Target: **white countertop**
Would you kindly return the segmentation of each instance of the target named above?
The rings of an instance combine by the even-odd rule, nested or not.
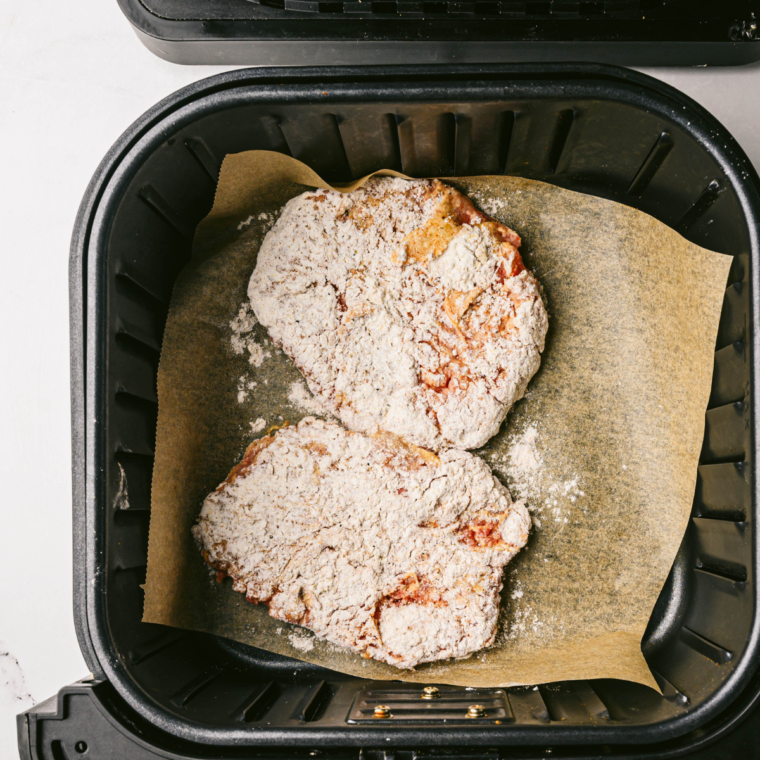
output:
[[[68,246],[76,212],[89,179],[106,151],[129,124],[157,101],[182,86],[225,69],[221,67],[181,67],[155,58],[140,44],[114,0],[81,0],[71,3],[36,0],[6,0],[0,4],[0,138],[3,180],[0,189],[0,222],[4,290],[0,302],[4,367],[0,374],[0,481],[3,485],[0,527],[3,538],[0,558],[0,758],[17,758],[14,715],[88,674],[75,637],[72,614],[68,296]],[[760,64],[749,67],[645,70],[695,98],[728,128],[760,171]]]

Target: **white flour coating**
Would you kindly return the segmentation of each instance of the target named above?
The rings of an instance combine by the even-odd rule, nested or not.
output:
[[[294,382],[290,388],[288,399],[291,404],[301,411],[313,415],[317,415],[327,417],[333,417],[321,401],[312,395],[303,382]]]
[[[536,279],[524,268],[518,250],[520,236],[476,210],[465,196],[436,180],[405,180],[379,176],[350,194],[321,190],[307,192],[291,200],[261,246],[248,292],[256,316],[305,376],[311,391],[350,429],[365,432],[388,430],[429,449],[479,447],[495,434],[512,404],[523,395],[528,382],[538,368],[548,322]]]
[[[251,430],[251,434],[256,434],[262,431],[266,428],[266,421],[262,418],[258,418],[258,419],[250,423]]]
[[[494,642],[503,568],[526,542],[531,519],[522,503],[515,503],[481,459],[462,451],[448,450],[437,456],[385,432],[370,436],[349,432],[336,423],[306,418],[298,426],[255,441],[224,483],[206,498],[194,533],[208,563],[223,575],[232,576],[234,590],[244,593],[249,601],[265,603],[273,617],[307,627],[326,640],[401,668],[411,668],[418,663],[468,655]]]
[[[249,363],[255,367],[260,367],[264,360],[271,357],[271,353],[265,351],[264,347],[256,341],[252,333],[258,322],[250,305],[247,301],[241,307],[236,317],[230,323],[231,335],[230,344],[234,353],[242,356],[247,350]]]

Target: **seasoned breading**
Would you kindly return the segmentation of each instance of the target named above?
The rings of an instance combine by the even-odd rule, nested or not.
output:
[[[548,322],[536,279],[525,269],[519,253],[520,238],[514,231],[480,213],[464,195],[439,181],[375,177],[353,193],[319,190],[307,192],[291,200],[261,246],[248,291],[255,315],[303,373],[312,392],[350,429],[365,432],[387,430],[429,449],[481,447],[493,435],[538,368]]]
[[[451,657],[461,658],[494,642],[503,568],[527,541],[530,521],[523,503],[513,503],[506,488],[494,478],[484,461],[466,452],[450,450],[437,455],[383,432],[372,436],[349,432],[336,423],[307,418],[298,425],[255,441],[224,482],[206,498],[194,534],[208,563],[251,602],[267,604],[271,616],[309,628],[331,642],[401,668]]]

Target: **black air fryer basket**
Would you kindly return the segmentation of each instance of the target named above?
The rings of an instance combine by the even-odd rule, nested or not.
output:
[[[157,56],[178,63],[252,65],[337,65],[366,64],[499,63],[525,61],[600,61],[631,66],[738,65],[760,60],[760,0],[538,0],[117,0],[141,42]]]
[[[248,757],[276,745],[279,757],[357,757],[406,759],[439,756],[495,757],[543,751],[633,756],[680,752],[714,739],[749,711],[757,698],[758,623],[754,389],[752,384],[760,245],[760,183],[746,156],[723,127],[693,101],[659,82],[631,71],[596,65],[518,65],[506,67],[323,69],[249,69],[205,79],[166,98],[130,128],[106,156],[87,190],[75,227],[71,258],[71,300],[76,622],[80,643],[93,677],[18,718],[24,757],[71,758]],[[734,256],[723,308],[692,519],[641,646],[664,694],[633,683],[607,680],[471,692],[444,686],[446,699],[420,704],[420,687],[410,684],[364,681],[204,634],[141,623],[157,408],[156,376],[165,319],[174,281],[190,255],[193,230],[210,208],[223,155],[251,149],[275,150],[297,157],[330,181],[347,181],[386,166],[414,176],[500,174],[525,176],[631,205],[660,219],[699,245]],[[463,718],[468,704],[476,701],[501,711],[501,721]],[[376,704],[389,704],[399,717],[381,721],[370,717]],[[117,495],[124,486],[129,494],[129,509]]]

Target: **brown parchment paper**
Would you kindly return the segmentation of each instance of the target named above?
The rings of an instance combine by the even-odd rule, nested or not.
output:
[[[192,260],[177,279],[166,326],[158,379],[159,405],[144,620],[211,633],[361,677],[484,687],[521,685],[572,679],[619,678],[657,687],[641,653],[640,642],[683,535],[691,509],[711,379],[716,332],[731,258],[696,247],[655,219],[619,204],[517,177],[459,178],[451,182],[482,208],[523,236],[522,256],[544,286],[551,323],[541,368],[497,435],[478,453],[514,492],[520,488],[508,461],[510,448],[535,429],[535,451],[543,463],[527,493],[537,523],[528,545],[507,568],[497,644],[464,660],[423,665],[410,672],[372,661],[315,638],[310,632],[270,618],[265,607],[251,605],[231,589],[229,579],[217,586],[189,532],[205,496],[226,476],[253,437],[250,423],[260,418],[269,426],[296,422],[307,413],[287,398],[301,378],[291,361],[270,343],[262,325],[253,334],[269,356],[258,368],[230,349],[231,322],[244,302],[260,241],[284,202],[310,186],[329,186],[304,164],[280,154],[256,151],[226,156],[213,209],[197,230]]]

